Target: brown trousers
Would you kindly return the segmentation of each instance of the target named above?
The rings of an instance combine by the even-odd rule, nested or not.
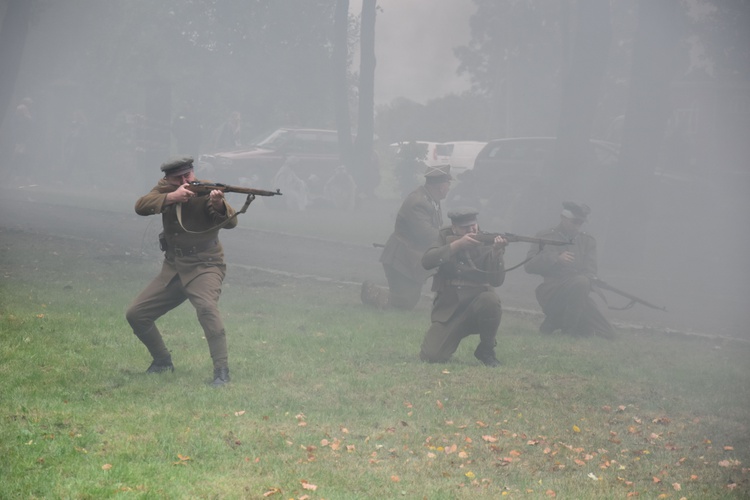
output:
[[[166,286],[158,278],[152,281],[135,299],[126,312],[126,317],[135,334],[147,348],[154,359],[162,359],[171,356],[155,323],[157,319],[178,306],[186,300],[190,301],[196,311],[199,322],[203,329],[208,345],[214,368],[228,368],[228,357],[225,330],[218,308],[218,304],[224,275],[213,272],[207,272],[197,276],[184,287],[177,275]]]
[[[611,337],[614,333],[613,327],[600,311],[590,295],[591,289],[590,279],[582,275],[576,275],[561,283],[552,285],[543,283],[536,288],[536,297],[546,316],[545,321],[548,332],[559,328],[566,334],[585,336],[596,334],[606,337]]]
[[[500,299],[493,290],[483,291],[457,310],[446,322],[433,321],[424,338],[421,348],[420,359],[430,362],[447,362],[457,349],[462,339],[473,334],[480,335],[480,342],[476,352],[491,352],[494,357],[497,331],[501,322],[502,310]]]
[[[401,273],[388,264],[383,264],[384,270],[389,287],[389,295],[388,306],[399,309],[408,310],[414,309],[421,297],[422,289],[424,282],[417,282]]]

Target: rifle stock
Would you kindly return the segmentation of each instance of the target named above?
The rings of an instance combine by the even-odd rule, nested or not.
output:
[[[241,193],[256,196],[271,196],[282,195],[279,188],[274,191],[235,186],[219,183],[207,183],[196,181],[188,182],[188,189],[197,194],[205,194],[209,193],[213,190],[219,190],[225,192]]]
[[[620,308],[611,308],[614,309],[618,309],[622,310],[631,308],[635,303],[639,303],[650,308],[658,310],[667,311],[665,307],[658,306],[636,296],[621,290],[610,285],[598,278],[592,278],[592,284],[604,290],[607,290],[626,298],[632,301],[624,307]]]

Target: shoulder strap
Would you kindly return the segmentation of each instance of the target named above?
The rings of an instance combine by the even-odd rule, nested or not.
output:
[[[206,230],[200,231],[192,231],[187,229],[182,222],[182,214],[181,212],[182,204],[178,203],[176,206],[176,213],[178,222],[185,232],[193,234],[202,234],[217,230],[222,228],[239,215],[244,213],[255,198],[254,194],[248,194],[244,204],[241,209],[217,225]]]

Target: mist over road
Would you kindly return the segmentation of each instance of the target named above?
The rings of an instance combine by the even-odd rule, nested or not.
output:
[[[50,197],[37,189],[0,189],[0,227],[86,240],[107,241],[115,251],[159,261],[157,236],[161,229],[160,217],[142,217],[135,214],[130,200],[120,203],[108,203],[102,209],[94,199],[61,194]],[[263,217],[273,219],[275,212],[263,207],[251,206],[247,214],[241,215],[238,228],[220,232],[230,276],[232,266],[328,279],[352,287],[352,293],[359,294],[359,284],[366,279],[385,285],[382,268],[378,260],[381,250],[365,244],[356,244],[253,228],[253,210],[263,210]],[[666,305],[670,312],[655,311],[636,304],[633,309],[622,311],[605,310],[605,314],[616,324],[648,329],[685,332],[750,339],[746,325],[750,324],[750,297],[734,293],[719,297],[704,295],[696,288],[685,289],[678,294],[667,292],[669,283],[647,282],[634,276],[611,276],[601,269],[601,277],[611,284],[659,305]],[[521,269],[507,273],[505,284],[497,290],[506,308],[520,310],[539,311],[533,290],[540,281],[539,276],[530,276]],[[527,248],[526,244],[511,244],[506,253],[506,267],[522,262]],[[627,299],[607,294],[610,305],[621,306],[627,303]],[[429,299],[425,298],[414,314],[429,314]],[[388,236],[378,234],[372,236],[375,242]],[[429,295],[428,282],[423,291]],[[607,308],[596,298],[601,307]]]

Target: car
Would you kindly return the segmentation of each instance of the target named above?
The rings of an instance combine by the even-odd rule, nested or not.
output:
[[[438,156],[438,149],[441,145],[440,143],[427,141],[402,141],[389,144],[389,147],[394,157],[399,157],[407,154],[411,160],[418,160],[428,166],[434,166],[444,164],[440,162],[445,159]]]
[[[457,174],[458,183],[450,193],[446,204],[451,207],[462,205],[475,206],[484,213],[483,221],[512,231],[534,232],[554,222],[554,217],[550,217],[549,210],[551,206],[557,206],[560,200],[551,200],[555,191],[554,160],[556,137],[518,137],[496,139],[488,142],[477,155],[472,169]],[[596,140],[590,140],[586,155],[587,161],[582,167],[586,174],[580,177],[586,181],[578,185],[579,199],[597,209],[606,202],[606,187],[617,164],[619,149],[617,144]]]
[[[435,156],[438,164],[450,164],[453,175],[457,175],[473,168],[476,158],[483,148],[486,146],[487,142],[475,141],[456,141],[452,142],[446,142],[435,146]]]
[[[262,136],[245,149],[201,155],[197,163],[198,175],[206,175],[228,184],[237,183],[243,185],[264,186],[269,184],[288,157],[296,157],[298,161],[294,162],[293,169],[296,175],[313,187],[317,184],[322,186],[342,163],[339,150],[337,130],[307,128],[291,128],[283,127]]]

